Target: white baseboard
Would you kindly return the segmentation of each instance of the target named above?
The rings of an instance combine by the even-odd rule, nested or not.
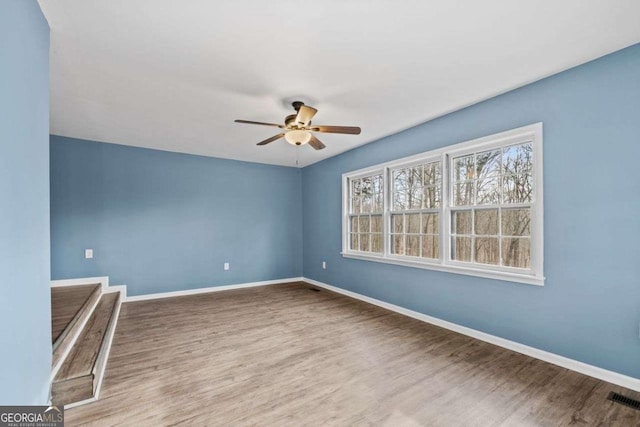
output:
[[[483,341],[538,359],[573,371],[636,391],[640,391],[640,379],[628,376],[591,365],[572,359],[499,337],[424,314],[399,306],[379,300],[308,278],[301,279],[310,284],[369,303],[419,320]]]
[[[64,409],[67,410],[76,407],[84,405],[95,402],[98,400],[96,397],[91,397],[91,398],[84,400],[64,405]]]
[[[305,280],[301,277],[295,277],[293,278],[289,278],[265,281],[244,283],[240,284],[217,286],[185,290],[164,292],[160,293],[149,294],[133,296],[129,296],[126,298],[126,302],[132,302],[156,299],[182,296],[198,294],[231,290],[254,287],[279,284]]]
[[[103,293],[121,292],[120,293],[120,302],[122,302],[126,301],[127,297],[127,289],[126,285],[115,285],[113,286],[107,286],[109,287],[103,289]]]

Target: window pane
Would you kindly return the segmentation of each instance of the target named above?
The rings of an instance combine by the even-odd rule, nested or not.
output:
[[[398,170],[393,170],[393,187],[394,191],[399,193],[406,192],[408,188],[408,171],[405,169]]]
[[[352,195],[353,197],[361,195],[361,191],[362,185],[361,181],[358,179],[356,179],[351,181],[351,187]]]
[[[471,234],[472,229],[471,224],[472,215],[472,211],[456,211],[452,213],[452,234]]]
[[[439,185],[441,181],[441,170],[439,162],[436,162],[425,165],[424,166],[423,179],[423,183],[425,186],[434,185]]]
[[[532,169],[533,156],[532,158],[533,148],[531,143],[526,143],[524,144],[507,147],[503,148],[502,165],[503,174],[530,174]]]
[[[356,197],[352,199],[352,204],[351,213],[356,213],[354,214],[360,213],[360,199],[357,197]]]
[[[475,240],[475,261],[479,263],[497,265],[499,264],[499,247],[498,238],[477,237]]]
[[[421,256],[427,258],[439,258],[439,241],[437,236],[422,236],[422,251]]]
[[[382,175],[378,175],[373,177],[373,192],[376,193],[382,193],[383,182]]]
[[[492,177],[494,178],[482,179],[478,180],[476,184],[476,205],[495,204],[500,204],[500,194],[499,177]]]
[[[406,244],[405,251],[405,255],[410,256],[419,256],[420,246],[420,236],[416,236],[408,235],[405,240]]]
[[[452,259],[460,261],[471,261],[471,237],[452,237]]]
[[[404,232],[403,225],[403,216],[402,214],[398,214],[396,215],[392,215],[392,232],[395,233],[402,233]]]
[[[383,220],[381,215],[373,215],[375,216],[371,216],[370,231],[374,233],[382,233],[382,224]]]
[[[371,196],[363,196],[361,200],[361,212],[363,213],[367,213],[371,212],[372,202]]]
[[[377,194],[374,196],[373,203],[372,212],[382,212],[383,210],[383,195],[381,194]]]
[[[406,193],[402,192],[395,192],[394,194],[393,209],[396,210],[406,210],[408,207],[407,197]]]
[[[476,154],[476,178],[482,178],[496,177],[500,174],[501,156],[502,154],[500,149],[497,150],[481,152]]]
[[[530,238],[502,238],[502,264],[506,266],[524,268],[530,268]]]
[[[362,234],[362,232],[359,236],[360,250],[363,251],[369,251],[369,235],[367,234]]]
[[[354,233],[353,232],[350,236],[350,249],[355,250],[359,250],[359,245],[358,234]]]
[[[438,234],[439,226],[439,214],[435,213],[426,213],[422,215],[422,234]]]
[[[371,252],[375,252],[380,253],[382,252],[382,235],[381,233],[371,234]]]
[[[409,209],[418,209],[422,208],[422,201],[423,191],[422,187],[414,186],[408,194],[408,205]]]
[[[365,177],[361,179],[361,190],[363,195],[368,196],[372,195],[373,191],[373,182],[372,177]]]
[[[475,227],[474,234],[479,235],[498,235],[498,209],[489,209],[487,210],[475,210]]]
[[[404,236],[402,235],[393,235],[392,238],[392,253],[401,255],[404,254]]]
[[[407,226],[406,233],[413,233],[417,234],[420,233],[420,214],[418,213],[416,214],[406,214],[405,217],[407,222]]]
[[[531,175],[505,175],[503,178],[503,203],[526,203],[532,201],[532,179]]]
[[[455,158],[453,164],[454,162],[454,180],[457,182],[465,181],[466,180],[470,180],[474,178],[474,156],[472,155],[463,157]]]
[[[365,232],[369,232],[369,217],[367,216],[361,216],[359,219],[359,231],[360,233]]]
[[[502,209],[502,236],[530,236],[530,208],[525,209]]]
[[[474,181],[470,181],[454,185],[454,204],[458,206],[469,205],[473,205],[473,191]]]
[[[424,199],[424,208],[430,209],[431,208],[439,208],[440,206],[441,195],[440,194],[440,187],[435,187],[425,187],[424,190],[423,201]]]
[[[411,169],[410,170],[409,180],[412,187],[421,186],[422,186],[423,179],[422,174],[422,166],[418,166]]]
[[[358,231],[358,217],[356,216],[352,217],[350,217],[350,232],[357,233]]]

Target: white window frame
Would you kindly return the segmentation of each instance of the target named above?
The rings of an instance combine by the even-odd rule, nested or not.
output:
[[[344,247],[348,253],[370,254],[373,256],[379,256],[376,252],[364,251],[357,251],[349,249],[350,243],[350,219],[352,215],[360,216],[361,215],[369,215],[370,218],[373,215],[382,215],[383,219],[383,227],[382,231],[383,237],[382,236],[383,255],[385,251],[385,228],[384,224],[386,215],[387,205],[386,177],[383,168],[373,168],[363,169],[349,176],[347,181],[347,185],[350,185],[348,181],[360,179],[382,174],[383,182],[383,210],[381,213],[375,212],[352,214],[351,209],[352,208],[351,203],[352,199],[349,186],[346,190],[343,187],[343,198],[346,197],[346,201],[343,202],[343,212],[346,218],[343,224],[343,229],[346,234]]]
[[[342,174],[343,219],[342,224],[342,253],[343,257],[467,275],[541,286],[544,286],[543,261],[544,234],[543,225],[543,123],[536,123],[531,125],[518,128],[407,157]],[[449,159],[462,155],[531,141],[533,148],[533,167],[532,171],[533,193],[530,230],[531,240],[531,268],[527,269],[460,262],[451,259],[451,221],[452,175]],[[391,170],[440,160],[442,181],[439,233],[440,240],[439,259],[420,258],[402,255],[391,254]],[[382,254],[349,250],[349,236],[350,180],[377,173],[382,171],[384,204],[383,209],[383,250]]]

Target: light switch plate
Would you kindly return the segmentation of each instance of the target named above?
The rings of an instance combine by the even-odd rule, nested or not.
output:
[[[93,249],[85,249],[85,259],[92,259],[93,257]]]
[[[229,270],[230,268],[230,266],[228,262],[225,262],[224,265],[224,270]]]

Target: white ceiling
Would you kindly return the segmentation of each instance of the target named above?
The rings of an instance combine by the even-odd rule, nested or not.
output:
[[[284,165],[304,166],[622,48],[640,41],[640,1],[634,0],[421,0],[417,1],[265,0],[39,0],[51,27],[51,134],[180,152]],[[276,128],[235,124],[234,118],[281,123],[292,111],[282,100],[301,98],[319,110],[314,124],[361,126],[361,136],[317,134],[328,147],[318,152],[307,146],[296,148],[281,140],[260,148],[254,144],[279,132]]]

